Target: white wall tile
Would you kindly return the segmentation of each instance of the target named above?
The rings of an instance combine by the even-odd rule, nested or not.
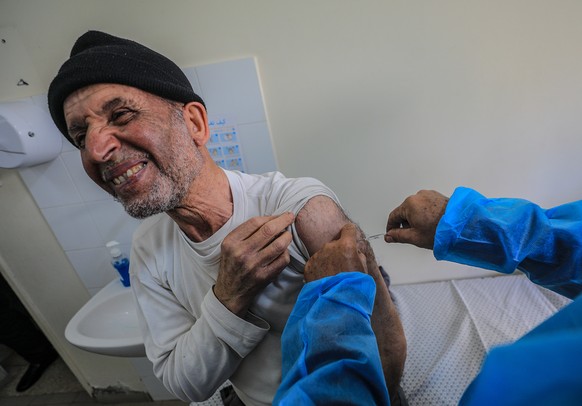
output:
[[[248,173],[255,173],[259,174],[277,170],[277,165],[271,141],[270,133],[266,122],[261,122],[250,124],[241,124],[237,126],[240,142]]]
[[[238,123],[251,123],[265,121],[266,117],[255,64],[253,57],[239,60],[199,66],[196,70],[208,110],[210,115],[222,114],[226,113],[235,118]]]
[[[119,277],[116,271],[111,264],[108,250],[104,247],[91,249],[67,251],[66,253],[71,263],[87,289],[90,291],[94,289],[98,290],[102,288],[114,279]]]
[[[87,209],[93,218],[95,222],[98,231],[102,238],[103,245],[108,241],[115,240],[122,244],[130,244],[131,242],[133,233],[141,221],[133,218],[125,212],[122,205],[111,198],[107,200],[87,203]]]
[[[32,100],[35,105],[43,109],[50,117],[50,112],[48,106],[47,94],[32,96]],[[61,133],[62,139],[62,147],[61,152],[77,150]],[[60,132],[55,125],[55,129],[60,133]]]
[[[83,201],[88,202],[109,199],[110,195],[93,182],[86,173],[82,165],[79,151],[75,149],[76,150],[61,153],[61,157],[70,176]]]
[[[195,93],[197,94],[204,99],[204,95],[202,89],[201,89],[199,80],[195,67],[191,67],[189,68],[184,68],[183,71],[186,76],[190,82]]]
[[[40,209],[62,247],[64,251],[102,247],[103,241],[97,230],[96,226],[85,204],[81,203],[71,205]]]
[[[62,140],[62,144],[61,153],[68,152],[76,151],[78,154],[79,150],[76,147],[71,144],[70,141],[61,134]]]
[[[95,296],[102,288],[92,288],[88,289],[88,291],[91,297]]]
[[[42,109],[48,114],[50,115],[50,112],[48,107],[48,103],[47,94],[43,94],[41,95],[36,95],[31,97],[33,104]]]
[[[78,154],[79,150],[74,146],[63,136],[63,139],[62,144],[63,142],[62,152],[67,152],[76,151]]]
[[[40,209],[45,208],[74,203],[78,203],[82,201],[80,196],[71,179],[62,159],[59,157],[50,162],[18,170],[24,182],[33,196]]]

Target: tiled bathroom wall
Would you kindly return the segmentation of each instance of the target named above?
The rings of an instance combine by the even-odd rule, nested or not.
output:
[[[140,222],[126,214],[121,205],[91,181],[82,167],[79,151],[62,136],[62,150],[60,155],[51,162],[19,170],[21,176],[74,268],[88,290],[93,295],[118,276],[110,261],[110,256],[105,244],[111,240],[119,241],[121,249],[129,255],[132,234]],[[195,90],[205,101],[210,117],[226,115],[235,121],[248,173],[259,173],[277,170],[254,58],[238,60],[184,69]],[[135,359],[134,364],[154,400],[170,399],[170,395],[153,375],[151,365],[147,359]],[[44,109],[49,114],[45,95],[32,97],[33,103]]]

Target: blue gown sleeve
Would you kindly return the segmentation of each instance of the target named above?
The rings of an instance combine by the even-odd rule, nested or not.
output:
[[[464,393],[459,404],[463,406],[516,405],[580,405],[582,400],[582,316],[582,295],[574,301],[514,343],[493,348],[486,357],[480,372]]]
[[[370,322],[375,295],[375,283],[369,275],[355,272],[343,273],[306,284],[303,288],[285,327],[282,338],[282,381],[272,405],[317,405],[321,404],[366,405],[390,405],[389,398],[376,341]]]
[[[526,200],[505,198],[489,199],[471,189],[461,187],[456,189],[450,199],[445,213],[438,225],[435,237],[434,252],[436,260],[446,260],[511,274],[518,268],[534,282],[572,299],[582,292],[582,201],[574,202],[546,210]]]

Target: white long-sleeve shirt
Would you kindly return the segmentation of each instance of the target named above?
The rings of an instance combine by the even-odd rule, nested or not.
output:
[[[234,202],[233,215],[221,229],[208,239],[200,243],[191,242],[168,215],[163,214],[144,220],[134,235],[131,258],[131,277],[138,304],[138,310],[148,358],[153,362],[155,374],[173,394],[181,398],[196,401],[206,400],[226,379],[230,380],[239,396],[246,405],[270,405],[281,379],[281,333],[303,284],[303,266],[309,255],[292,225],[293,241],[289,248],[293,261],[255,300],[246,319],[241,319],[229,311],[214,295],[212,289],[218,275],[221,241],[236,227],[251,217],[278,214],[288,211],[297,214],[309,199],[318,195],[325,195],[338,202],[333,192],[317,180],[310,178],[289,179],[276,172],[263,175],[249,175],[226,170]]]

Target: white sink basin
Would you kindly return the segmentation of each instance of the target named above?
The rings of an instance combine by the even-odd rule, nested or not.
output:
[[[141,357],[145,356],[144,342],[139,327],[135,300],[131,288],[125,286],[117,279],[107,285],[87,302],[75,315],[69,322],[65,331],[65,337],[69,342],[78,347],[91,352],[112,356],[129,357]]]

